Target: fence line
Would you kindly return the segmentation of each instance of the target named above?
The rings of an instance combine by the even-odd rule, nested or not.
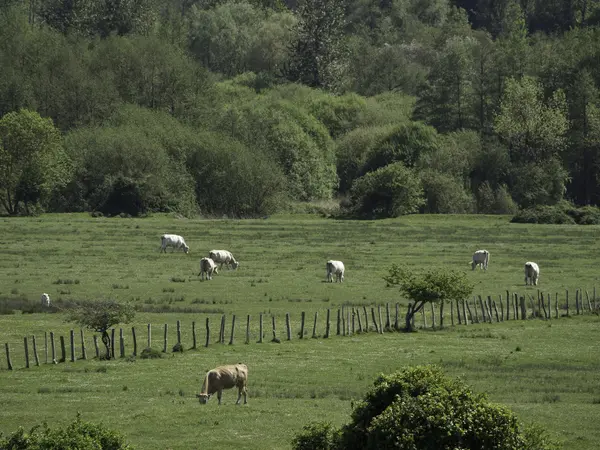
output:
[[[499,294],[497,303],[489,294],[486,299],[481,295],[474,296],[471,300],[465,299],[461,301],[450,302],[450,323],[452,327],[477,323],[497,323],[512,320],[524,320],[533,319],[552,320],[553,310],[555,319],[570,316],[569,291],[565,289],[564,302],[559,302],[559,292],[555,293],[553,306],[551,294],[537,291],[537,300],[532,294],[520,295],[507,290],[505,296]],[[363,318],[361,318],[361,308],[344,305],[337,309],[337,316],[333,316],[338,336],[352,336],[357,334],[373,332],[381,334],[402,329],[400,325],[403,321],[400,311],[400,304],[396,302],[394,321],[391,316],[390,304],[371,306],[371,323],[366,305],[362,307]],[[60,344],[60,357],[57,362],[54,331],[44,332],[44,362],[54,364],[65,362],[67,354],[64,335],[58,336]],[[594,286],[591,297],[587,290],[575,289],[575,315],[600,312],[600,304],[596,298],[596,289]],[[421,328],[444,329],[444,302],[437,304],[430,304],[430,313],[425,308],[421,308]],[[318,310],[314,315],[311,338],[329,338],[331,326],[331,309],[327,308],[324,328],[320,327]],[[79,359],[87,360],[87,356],[84,330],[80,328],[80,356],[76,356],[75,330],[69,330],[70,361],[75,362]],[[181,320],[176,321],[176,344],[171,351],[183,351]],[[220,316],[218,340],[214,343],[225,344],[225,334],[226,314]],[[28,336],[23,337],[24,358],[24,368],[31,368]],[[119,358],[126,358],[126,341],[122,328],[119,328]],[[306,311],[300,313],[298,339],[304,339],[306,332]],[[286,341],[293,340],[291,313],[285,313]],[[138,356],[136,328],[132,326],[130,347],[133,356]],[[5,343],[5,365],[8,370],[13,370],[10,343]],[[31,336],[32,350],[35,367],[40,365],[36,336]],[[259,336],[256,342],[260,344],[264,342],[264,313],[259,314]],[[197,338],[196,321],[191,321],[191,349],[197,349]],[[168,344],[169,325],[164,323],[162,349],[165,354],[169,351]],[[110,333],[109,354],[115,359],[115,338],[116,328],[111,328]],[[245,344],[249,344],[251,339],[251,316],[247,315],[245,335]],[[276,333],[276,316],[271,313],[272,333],[271,342],[281,342]],[[232,313],[229,345],[234,345],[236,315]],[[206,347],[211,346],[210,317],[206,317]],[[152,325],[147,323],[147,349],[152,347]],[[93,337],[96,359],[101,357],[98,341],[98,336],[94,333]],[[407,313],[412,310],[413,304],[409,302]],[[382,306],[385,306],[385,322],[383,315]],[[320,335],[319,330],[325,329],[324,334]],[[52,357],[49,362],[49,351]],[[413,328],[415,316],[413,313]]]

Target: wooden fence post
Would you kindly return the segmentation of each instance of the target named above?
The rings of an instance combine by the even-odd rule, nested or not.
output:
[[[123,358],[125,357],[125,352],[124,341],[123,330],[124,329],[120,328],[119,335],[119,341],[120,357]]]
[[[166,322],[164,325],[164,329],[163,348],[163,352],[166,353],[167,351],[168,332],[168,325]]]
[[[224,313],[221,318],[220,328],[219,337],[219,343],[224,344],[225,339],[224,335],[225,331],[225,325],[226,317]]]
[[[399,330],[399,304],[400,303],[396,302],[395,307],[395,317],[394,328],[396,331]],[[360,315],[358,315],[359,325],[360,330],[362,331],[362,327],[360,325]]]
[[[305,331],[305,313],[303,310],[301,313],[301,327],[299,339],[303,339]],[[338,319],[339,317],[339,309],[338,311]],[[338,322],[338,327],[339,325],[339,320]],[[339,329],[337,330],[339,331]],[[339,334],[339,332],[337,333]]]
[[[362,321],[360,313],[360,310],[357,306],[356,312],[358,324],[359,333],[363,333],[364,329],[363,328]]]
[[[260,313],[259,318],[259,338],[258,343],[263,343],[263,313]]]
[[[375,314],[375,310],[372,306],[371,310],[372,318],[374,324],[375,330],[378,334],[379,332],[378,326]]]
[[[503,303],[502,296],[503,295],[499,294],[499,302],[501,313],[500,312],[500,317],[501,321],[504,321],[504,308]]]
[[[5,349],[6,353],[7,365],[8,370],[13,370],[12,361],[11,363],[9,344],[7,343],[5,343]]]
[[[526,309],[525,297],[521,295],[520,300],[520,312],[521,320],[526,320],[527,316]]]
[[[147,348],[151,348],[151,342],[152,344],[151,335],[151,325],[149,322],[147,325]]]
[[[81,346],[82,356],[80,357],[84,360],[87,360],[87,354],[85,342],[84,332],[83,328],[80,328],[80,332]]]
[[[580,311],[579,296],[579,289],[576,289],[576,295],[575,299],[576,313],[578,315],[580,315]]]
[[[385,328],[388,332],[391,328],[390,311],[389,303],[387,302],[386,302],[386,321]]]
[[[318,311],[315,312],[313,327],[312,338],[317,338],[317,325],[318,315]]]
[[[569,317],[569,300],[568,291],[567,289],[565,293],[566,309],[566,316]]]
[[[356,318],[356,314],[355,309],[356,308],[352,307],[352,331],[351,329],[353,336],[356,332],[355,325]]]
[[[541,293],[540,296],[539,303],[541,307],[541,312],[543,312],[544,320],[547,320],[548,318],[548,314],[547,314],[545,302],[543,293]]]
[[[44,344],[45,360],[45,364],[48,364],[48,334],[46,330],[44,333]]]
[[[500,319],[497,307],[496,302],[492,300],[492,304],[494,311],[497,323],[500,322]]]
[[[510,302],[511,298],[510,293],[507,289],[506,294],[506,313],[505,320],[510,320]]]
[[[71,329],[70,332],[70,360],[71,362],[75,362],[75,354],[74,335],[74,330]]]
[[[364,327],[365,332],[368,332],[369,330],[369,326],[368,315],[366,306],[363,306],[363,309],[365,321],[365,329]]]
[[[421,309],[422,320],[422,324],[423,322],[422,328],[425,329],[427,328],[427,322],[425,310],[425,306],[424,303]]]
[[[474,314],[474,321],[475,323],[479,323],[479,314],[475,297],[473,298]]]
[[[177,320],[176,325],[176,331],[177,343],[180,347],[181,343],[181,324],[180,320]]]
[[[555,318],[558,319],[559,317],[559,313],[558,298],[558,294],[556,291],[555,296]]]
[[[205,324],[206,330],[206,336],[205,347],[207,347],[209,346],[210,338],[210,330],[209,317],[207,317],[206,320]]]
[[[548,320],[551,320],[552,313],[551,312],[551,295],[549,292],[547,295],[547,316]]]
[[[589,295],[587,290],[585,291],[586,297],[586,298],[588,306],[588,311],[591,312],[592,310],[592,306],[591,304]]]
[[[481,308],[482,314],[482,322],[485,323],[487,322],[486,308],[485,307],[481,295],[478,295],[479,304]]]
[[[461,325],[462,325],[462,321],[460,303],[461,303],[458,299],[454,302],[456,303],[457,316],[458,324]],[[452,319],[452,323],[454,326],[454,323]],[[451,317],[452,315],[452,309],[451,311]]]
[[[382,334],[384,333],[382,317],[381,305],[378,305],[378,309],[379,325],[379,333]]]
[[[346,324],[345,309],[344,305],[342,305],[341,312],[341,317],[342,335],[345,336],[346,334]]]
[[[246,337],[245,344],[249,344],[250,342],[250,325],[251,317],[248,313],[247,318]]]
[[[444,301],[441,301],[440,306],[439,318],[440,320],[440,328],[441,330],[444,326]],[[453,317],[452,319],[452,325],[453,323]],[[451,307],[452,309],[452,304]]]
[[[192,349],[197,349],[197,343],[196,326],[196,322],[194,321],[192,321]],[[134,344],[135,346],[135,343]]]
[[[274,342],[278,343],[281,341],[277,338],[276,333],[276,321],[275,316],[276,315],[272,314],[272,341],[270,342]]]
[[[98,359],[100,358],[99,354],[99,350],[98,339],[97,335],[93,335],[93,340],[95,348],[96,359]],[[56,363],[55,361],[54,363]]]
[[[135,327],[133,325],[132,327],[132,332],[133,350],[133,356],[137,356],[137,343]],[[83,339],[83,332],[82,334],[82,341]],[[85,360],[85,357],[84,358]]]
[[[35,365],[38,366],[40,365],[37,348],[36,338],[34,334],[32,337],[33,351],[34,355]]]
[[[111,331],[111,335],[110,350],[110,354],[111,358],[115,359],[115,328],[112,328]]]
[[[232,317],[232,321],[231,334],[229,342],[229,345],[233,345],[234,344],[235,326],[236,318],[235,313]]]
[[[233,338],[235,335],[235,313],[231,318],[231,335],[229,339],[229,345],[233,345]]]
[[[431,311],[432,321],[431,328],[434,329],[435,329],[436,325],[435,314],[435,307],[433,302],[430,302],[430,307]]]
[[[514,320],[519,320],[519,312],[518,299],[518,295],[519,294],[515,293],[513,295],[513,314]]]
[[[326,315],[326,329],[325,333],[324,338],[329,338],[330,336],[330,310],[328,307]]]
[[[286,329],[287,339],[288,341],[291,340],[291,331],[290,318],[290,314],[288,313],[286,313]]]
[[[30,368],[29,355],[28,344],[28,340],[26,336],[24,338],[24,342],[25,360],[25,366],[26,368]]]
[[[464,313],[465,319],[465,324],[468,325],[473,323],[473,315],[470,309],[469,303],[467,299],[464,299],[463,302],[463,313],[464,311],[464,307],[466,307],[466,312]],[[468,312],[468,316],[470,317],[467,317],[467,313]]]
[[[350,335],[350,313],[348,308],[346,308],[346,335]]]
[[[341,333],[341,312],[339,308],[338,307],[337,314],[337,326],[336,335],[338,335],[338,337]]]
[[[59,362],[65,362],[66,360],[66,353],[64,336],[61,335],[60,338],[61,356],[61,357],[59,360]]]

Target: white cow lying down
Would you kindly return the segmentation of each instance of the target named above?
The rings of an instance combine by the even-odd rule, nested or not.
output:
[[[200,261],[200,273],[197,275],[202,277],[201,278],[203,281],[206,273],[207,280],[212,280],[213,273],[217,273],[216,270],[216,265],[211,258],[204,257]]]
[[[166,253],[166,248],[171,246],[174,250],[177,249],[182,249],[186,254],[189,252],[189,248],[185,242],[184,238],[182,236],[173,234],[165,234],[161,236],[161,244],[160,251]]]
[[[477,250],[473,255],[471,264],[472,266],[472,270],[475,270],[476,267],[479,266],[485,270],[487,270],[489,261],[490,253],[486,250]]]
[[[345,269],[343,262],[334,260],[330,260],[326,262],[327,280],[329,282],[333,282],[333,278],[335,274],[336,281],[343,282]]]
[[[538,264],[534,262],[526,262],[524,267],[525,277],[525,284],[537,285],[538,283],[540,271]]]
[[[247,404],[247,391],[248,367],[244,364],[229,365],[220,366],[207,372],[202,387],[202,392],[196,395],[199,399],[200,403],[205,404],[216,391],[219,405],[221,404],[222,392],[225,389],[229,389],[234,387],[238,387],[238,398],[235,404],[239,404],[242,394],[244,397],[244,404]]]
[[[232,254],[232,253],[226,250],[212,250],[209,252],[209,256],[216,264],[220,264],[219,270],[220,268],[221,270],[224,264],[230,267],[235,270],[239,267],[239,263],[235,259]]]

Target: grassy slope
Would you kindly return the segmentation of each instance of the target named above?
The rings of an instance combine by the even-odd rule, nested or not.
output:
[[[52,425],[70,420],[80,410],[88,420],[100,420],[124,432],[138,448],[194,448],[207,443],[212,448],[229,448],[235,443],[244,448],[287,448],[294,433],[310,420],[347,421],[351,399],[359,398],[378,372],[390,371],[408,364],[439,363],[452,375],[462,375],[474,388],[513,408],[524,421],[535,420],[545,425],[571,449],[595,449],[600,435],[593,420],[600,408],[600,375],[596,344],[600,334],[596,315],[542,323],[537,321],[458,327],[444,331],[377,335],[258,344],[254,319],[252,345],[243,345],[243,327],[238,327],[235,346],[214,345],[155,361],[79,362],[22,370],[22,337],[52,330],[62,335],[71,327],[57,314],[0,316],[0,343],[9,342],[17,370],[8,373],[3,352],[0,358],[0,431],[11,432],[19,425],[31,426],[45,419]],[[0,224],[3,258],[0,262],[0,296],[24,295],[36,301],[43,290],[54,299],[115,297],[147,304],[165,304],[238,314],[276,313],[281,338],[283,313],[290,312],[296,332],[300,310],[311,314],[349,302],[355,304],[398,301],[397,291],[386,288],[381,278],[393,261],[422,266],[443,266],[467,269],[481,295],[526,291],[521,268],[525,260],[536,260],[541,266],[541,288],[552,293],[580,287],[591,290],[598,278],[594,263],[598,248],[599,227],[514,226],[504,217],[413,216],[396,220],[372,222],[336,222],[308,217],[283,217],[254,221],[217,221],[177,220],[164,217],[145,219],[92,219],[84,215],[51,215],[36,219],[3,219]],[[233,408],[234,392],[224,394],[225,405],[218,409],[215,401],[202,408],[195,399],[204,371],[218,364],[245,361],[250,367],[250,406]],[[241,262],[240,271],[223,273],[210,282],[197,282],[198,259],[213,248],[230,248]],[[140,329],[153,322],[155,348],[160,348],[161,324],[183,321],[186,348],[190,342],[189,329],[192,319],[202,325],[207,313],[138,314],[134,323]],[[184,235],[192,250],[191,255],[157,253],[160,233],[173,232]],[[324,262],[329,258],[342,259],[348,266],[345,285],[324,284]],[[486,247],[491,253],[489,273],[469,272],[471,251]],[[52,284],[57,280],[78,280],[79,284]],[[210,314],[215,332],[218,315]]]

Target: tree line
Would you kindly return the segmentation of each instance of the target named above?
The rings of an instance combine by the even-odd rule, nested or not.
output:
[[[95,211],[110,215],[167,211],[189,216],[199,214],[256,217],[287,209],[291,201],[338,200],[343,214],[364,218],[391,217],[411,213],[513,213],[518,209],[560,204],[565,200],[577,205],[597,205],[600,201],[600,100],[600,1],[462,0],[234,0],[81,0],[0,0],[0,211],[9,214],[73,211]]]

